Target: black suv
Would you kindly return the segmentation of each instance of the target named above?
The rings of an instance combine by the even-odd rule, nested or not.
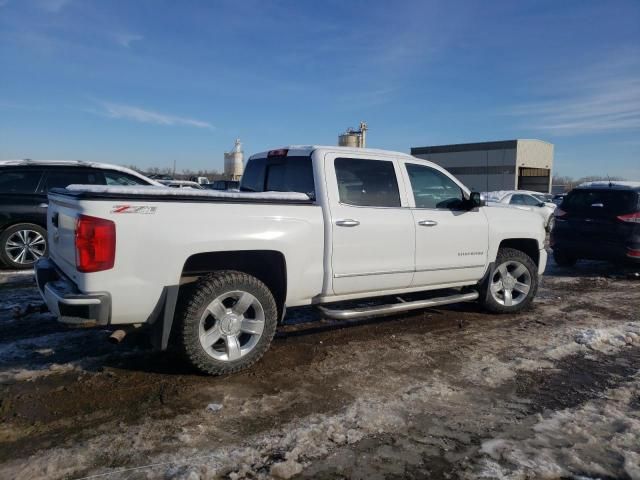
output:
[[[595,259],[626,263],[640,263],[640,182],[591,182],[580,186],[569,192],[555,212],[555,226],[550,236],[555,262],[562,266],[572,266],[579,259]]]
[[[117,185],[150,185],[156,183],[134,171],[111,165],[74,161],[41,161],[17,160],[15,161],[0,161],[0,263],[15,269],[29,268],[42,256],[47,252],[46,222],[47,200],[47,191],[52,188],[76,184]]]

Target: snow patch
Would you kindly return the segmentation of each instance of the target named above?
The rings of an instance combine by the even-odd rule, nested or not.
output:
[[[600,352],[606,354],[613,354],[617,352],[622,348],[629,345],[640,343],[640,323],[636,322],[627,322],[621,325],[597,328],[592,328],[581,330],[574,330],[572,341],[566,342],[547,351],[546,355],[549,359],[558,360],[570,355],[578,353]]]
[[[609,390],[603,398],[587,402],[579,408],[562,410],[545,417],[539,415],[539,420],[531,429],[527,438],[520,440],[499,438],[487,440],[482,443],[481,452],[484,456],[475,466],[466,472],[466,478],[574,478],[578,476],[640,479],[640,408],[637,403],[640,396],[640,377],[636,377],[633,382],[617,389]]]

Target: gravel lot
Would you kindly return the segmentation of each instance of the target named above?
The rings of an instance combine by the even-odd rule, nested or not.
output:
[[[264,359],[249,371],[229,377],[211,378],[193,372],[175,356],[150,352],[132,338],[120,347],[107,344],[105,330],[66,330],[39,308],[41,303],[30,274],[1,272],[0,282],[0,478],[129,478],[332,478],[599,478],[640,479],[640,283],[618,268],[603,263],[583,262],[574,269],[562,269],[550,264],[533,308],[517,316],[491,316],[470,304],[348,324],[323,320],[311,308],[293,312]],[[13,318],[15,308],[24,314]]]

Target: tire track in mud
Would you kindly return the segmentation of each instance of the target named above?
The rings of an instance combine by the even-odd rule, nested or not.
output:
[[[520,372],[515,379],[491,391],[477,392],[486,395],[492,404],[482,406],[486,411],[476,413],[493,414],[493,419],[478,429],[478,424],[463,417],[456,418],[453,411],[433,412],[414,417],[409,423],[406,431],[371,436],[352,446],[337,449],[329,456],[314,463],[302,473],[302,478],[366,478],[377,477],[407,479],[440,478],[463,478],[470,459],[479,455],[483,441],[494,436],[510,438],[526,437],[529,426],[537,421],[539,414],[578,407],[593,399],[600,398],[608,390],[622,386],[631,381],[640,370],[640,346],[622,350],[618,355],[598,354],[588,357],[582,354],[567,357],[560,361],[549,371]],[[573,472],[586,478],[590,472]],[[640,407],[640,396],[637,401]]]

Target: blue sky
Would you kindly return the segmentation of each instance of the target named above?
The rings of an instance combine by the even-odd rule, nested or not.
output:
[[[0,0],[0,158],[79,159],[161,167],[177,162],[178,169],[222,168],[222,153],[240,136],[248,154],[285,144],[335,144],[338,133],[364,119],[369,125],[368,146],[405,151],[414,146],[521,138],[539,138],[556,144],[555,174],[575,176],[606,174],[640,180],[640,2],[636,0],[464,1],[164,1]]]

